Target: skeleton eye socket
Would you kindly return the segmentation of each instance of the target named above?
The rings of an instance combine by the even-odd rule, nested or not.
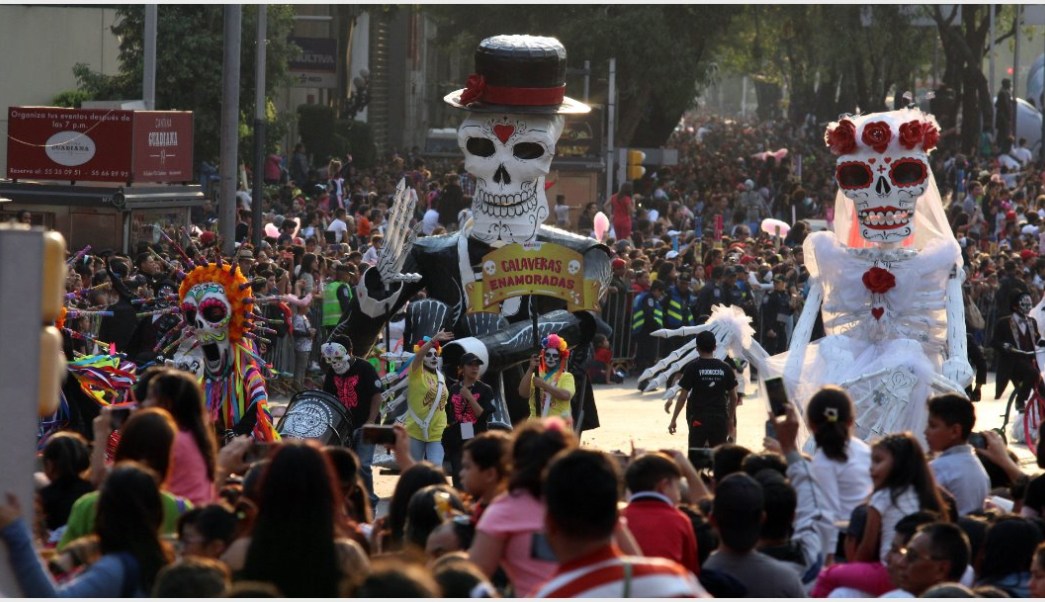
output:
[[[196,306],[188,303],[184,303],[181,307],[181,309],[186,321],[189,323],[195,322],[196,314]]]
[[[925,163],[914,159],[903,159],[893,164],[890,173],[890,178],[895,186],[913,186],[918,185],[924,182],[927,174]]]
[[[838,166],[836,170],[836,179],[840,187],[844,189],[858,189],[870,186],[872,179],[872,174],[870,169],[866,164],[854,162],[847,162]]]
[[[490,139],[472,137],[467,140],[466,147],[468,152],[474,155],[484,157],[492,156],[495,152],[495,148],[493,143]]]
[[[201,307],[201,314],[206,321],[213,323],[221,322],[227,316],[227,309],[225,305],[219,301],[215,300],[214,301],[208,300],[203,303]]]
[[[536,159],[541,157],[544,153],[544,148],[539,144],[531,142],[522,142],[513,146],[513,152],[514,156],[520,159]]]

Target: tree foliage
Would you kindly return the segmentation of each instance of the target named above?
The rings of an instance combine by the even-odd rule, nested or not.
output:
[[[912,24],[912,13],[907,7],[895,5],[865,5],[857,4],[811,5],[762,4],[745,6],[743,16],[733,20],[729,36],[736,42],[722,50],[722,66],[729,72],[750,76],[755,80],[761,119],[776,117],[780,112],[776,100],[784,89],[788,91],[787,117],[797,122],[811,114],[819,121],[835,119],[839,114],[859,110],[864,112],[890,109],[886,99],[892,94],[899,98],[906,91],[914,92],[916,79],[924,74],[931,59],[933,36]]]
[[[618,91],[618,146],[658,147],[664,143],[684,112],[693,106],[699,91],[713,76],[714,68],[711,59],[717,46],[726,41],[727,27],[740,8],[728,5],[558,5],[553,8],[524,5],[484,5],[481,10],[469,5],[442,5],[425,7],[440,23],[440,42],[446,49],[457,48],[470,58],[478,42],[485,37],[502,34],[527,34],[557,37],[566,47],[570,69],[582,67],[585,60],[590,60],[592,68],[590,102],[605,105],[608,58],[616,58],[616,80]],[[579,78],[570,78],[567,95],[580,97]]]
[[[196,160],[214,160],[219,157],[222,95],[222,68],[224,52],[223,5],[177,5],[161,4],[157,10],[156,105],[157,110],[185,110],[194,112],[194,151]],[[142,98],[142,78],[144,59],[144,5],[127,5],[117,10],[118,19],[112,30],[120,41],[119,73],[111,76],[91,71],[86,65],[78,64],[74,69],[80,94],[94,100],[121,100]],[[289,116],[276,112],[272,93],[289,85],[288,61],[301,51],[287,40],[293,28],[293,6],[268,5],[267,18],[266,93],[268,124],[266,130],[267,147],[272,149],[286,134]],[[254,102],[257,9],[262,5],[244,5],[242,24],[240,83],[240,159],[252,157]]]

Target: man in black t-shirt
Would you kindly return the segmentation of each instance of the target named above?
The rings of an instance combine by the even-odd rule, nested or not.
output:
[[[696,464],[693,448],[713,447],[726,442],[729,437],[735,438],[735,427],[733,419],[737,402],[737,381],[733,368],[725,362],[714,358],[716,343],[714,335],[707,330],[697,334],[696,342],[699,358],[686,365],[679,383],[680,388],[668,430],[670,434],[675,434],[677,427],[676,422],[683,406],[687,405],[686,418],[689,428],[689,457]],[[665,406],[666,411],[670,410],[670,399]]]
[[[494,411],[494,393],[491,387],[478,379],[483,360],[470,351],[462,356],[459,366],[459,379],[450,386],[448,403],[446,405],[447,423],[442,440],[446,460],[451,466],[452,485],[456,488],[461,489],[460,475],[461,461],[464,443],[487,430],[487,424]]]
[[[341,336],[332,338],[322,345],[321,350],[324,361],[328,366],[322,390],[337,397],[347,412],[351,421],[352,434],[350,439],[352,448],[359,457],[361,466],[360,473],[368,490],[369,497],[375,508],[379,499],[373,492],[372,464],[374,445],[362,441],[360,426],[376,423],[381,402],[381,384],[378,374],[371,364],[365,360],[352,355],[352,344],[350,338]]]

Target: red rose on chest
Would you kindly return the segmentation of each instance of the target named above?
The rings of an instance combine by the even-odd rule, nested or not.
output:
[[[896,283],[895,277],[892,273],[885,269],[877,267],[873,267],[863,274],[862,281],[865,287],[875,294],[883,294],[895,287]]]

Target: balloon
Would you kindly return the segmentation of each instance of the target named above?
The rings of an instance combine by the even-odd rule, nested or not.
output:
[[[778,235],[777,230],[779,227],[779,236],[786,236],[790,229],[790,225],[781,220],[772,218],[764,218],[761,223],[761,230],[771,235]]]
[[[605,235],[609,228],[609,219],[601,210],[595,214],[593,221],[593,225],[595,238],[601,241],[603,240]]]
[[[280,234],[278,228],[272,223],[265,224],[264,232],[266,237],[279,239]]]

